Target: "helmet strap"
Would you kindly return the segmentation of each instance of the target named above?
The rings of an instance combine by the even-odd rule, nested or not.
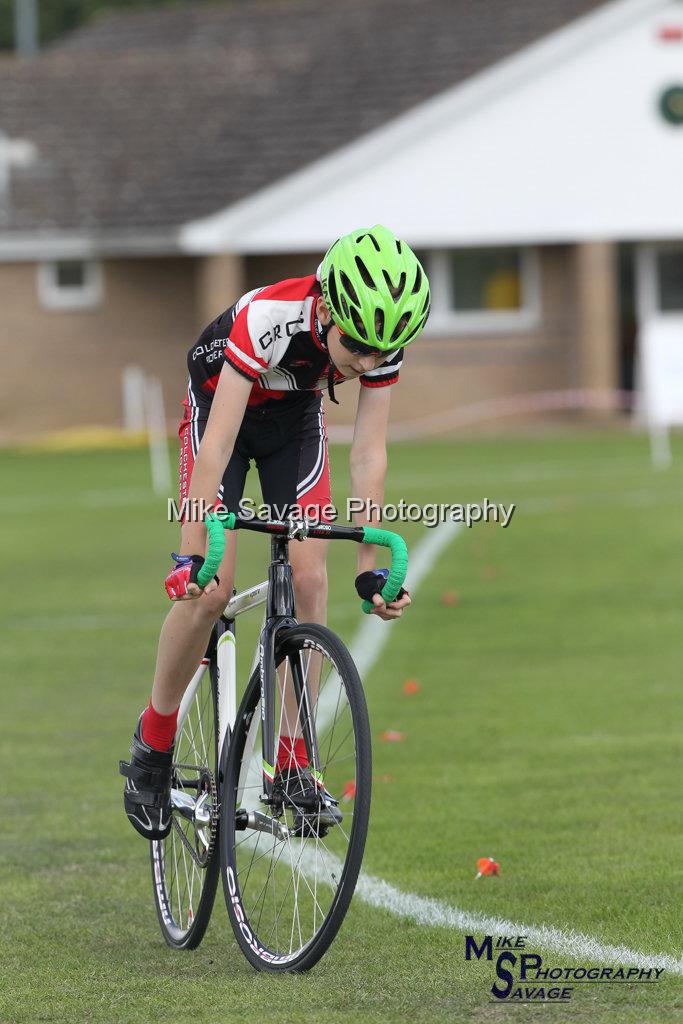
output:
[[[329,399],[335,404],[340,404],[335,396],[334,385],[335,366],[329,354],[329,350],[327,342],[327,337],[333,324],[332,316],[327,324],[323,325],[315,312],[314,317],[314,328],[320,342],[327,352],[329,362],[329,366],[327,378]]]
[[[314,328],[318,337],[318,339],[327,349],[327,338],[329,331],[333,325],[332,319],[330,319],[329,324],[323,325],[315,313],[314,320]]]
[[[328,395],[333,403],[338,405],[339,403],[335,396],[334,387],[334,383],[335,367],[331,359],[328,372]]]

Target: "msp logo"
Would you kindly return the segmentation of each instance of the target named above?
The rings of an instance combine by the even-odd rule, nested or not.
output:
[[[585,967],[547,966],[547,961],[538,953],[526,952],[526,936],[485,936],[479,941],[469,934],[465,939],[465,960],[484,959],[495,963],[496,980],[490,990],[496,1000],[517,1003],[570,1001],[575,993],[575,986],[583,984],[653,984],[659,981],[664,968]]]

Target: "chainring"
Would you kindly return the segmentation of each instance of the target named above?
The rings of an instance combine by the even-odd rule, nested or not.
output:
[[[176,831],[179,838],[198,867],[203,869],[207,867],[213,854],[218,830],[219,812],[217,788],[214,773],[205,767],[198,769],[196,765],[175,764],[173,768],[177,771],[184,771],[199,772],[199,777],[197,789],[198,796],[204,793],[209,793],[211,802],[211,815],[208,827],[209,835],[209,844],[201,853],[199,848],[200,844],[195,824],[195,841],[194,846],[187,837],[176,814],[172,814],[172,826]]]

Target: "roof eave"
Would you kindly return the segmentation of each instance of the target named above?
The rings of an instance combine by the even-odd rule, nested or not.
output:
[[[4,231],[0,234],[0,262],[14,262],[65,259],[91,259],[111,257],[133,257],[185,255],[185,251],[180,244],[178,227],[155,230],[138,230],[132,229],[105,231],[64,230]]]
[[[341,179],[347,180],[373,162],[386,160],[401,146],[437,132],[446,118],[451,121],[471,115],[523,80],[537,76],[614,31],[665,5],[669,0],[615,0],[530,44],[511,56],[502,60],[347,145],[210,216],[186,222],[180,229],[179,242],[183,251],[197,255],[231,251],[243,254],[264,252],[263,241],[249,236],[286,208],[295,209],[315,192],[323,192]],[[307,240],[301,251],[323,250],[329,242],[330,225],[321,224],[318,235]],[[292,242],[274,237],[268,241],[267,252],[293,252]],[[426,236],[410,238],[411,243],[418,246],[434,245],[438,240]]]

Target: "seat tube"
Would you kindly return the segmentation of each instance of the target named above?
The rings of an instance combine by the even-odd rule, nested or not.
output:
[[[261,632],[259,642],[259,670],[261,682],[262,753],[262,771],[265,796],[270,799],[274,779],[276,758],[275,745],[275,690],[274,637],[271,620],[268,619]]]
[[[236,641],[234,619],[226,623],[220,619],[217,628],[216,655],[217,672],[218,720],[218,750],[219,762],[226,736],[231,735],[234,728],[236,717]]]

